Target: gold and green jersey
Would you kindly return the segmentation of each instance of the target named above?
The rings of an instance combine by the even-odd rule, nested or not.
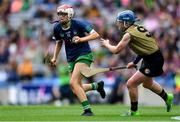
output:
[[[159,48],[156,42],[156,41],[151,35],[143,26],[142,26],[137,25],[133,26],[127,29],[126,32],[127,34],[128,32],[131,36],[131,39],[129,43],[129,47],[138,55],[142,56],[147,55],[149,55],[157,51]]]

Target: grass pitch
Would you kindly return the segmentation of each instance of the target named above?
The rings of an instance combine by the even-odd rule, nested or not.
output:
[[[75,121],[73,122],[82,121],[84,122],[89,121],[107,121],[111,122],[120,121],[167,121],[178,121],[176,120],[172,120],[171,117],[178,116],[180,116],[180,106],[173,106],[172,112],[167,113],[165,107],[144,107],[140,106],[139,109],[139,113],[140,111],[141,115],[137,117],[125,117],[119,116],[124,112],[128,111],[129,107],[121,105],[92,105],[92,109],[95,114],[95,116],[89,117],[84,117],[79,115],[83,112],[82,111],[81,105],[61,106],[62,107],[48,106],[40,105],[42,106],[0,106],[0,121],[69,121],[70,122]]]

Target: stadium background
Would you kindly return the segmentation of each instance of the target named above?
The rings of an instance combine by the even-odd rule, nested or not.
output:
[[[4,105],[8,104],[12,105],[21,104],[19,105],[36,104],[49,104],[54,103],[57,105],[68,104],[68,100],[58,100],[61,95],[59,91],[59,87],[68,84],[68,75],[66,59],[64,49],[62,49],[58,60],[59,64],[57,68],[53,69],[42,63],[43,57],[47,52],[53,53],[53,49],[55,45],[54,41],[52,39],[52,30],[53,26],[49,21],[57,20],[56,9],[58,5],[66,3],[74,6],[75,13],[75,17],[80,18],[84,18],[88,20],[93,24],[95,29],[104,38],[109,38],[113,44],[117,44],[121,36],[114,24],[117,13],[125,9],[130,9],[134,11],[141,20],[137,23],[143,24],[156,38],[162,50],[165,59],[164,70],[164,74],[156,79],[159,83],[171,92],[172,92],[176,95],[174,102],[176,104],[180,104],[180,25],[180,1],[178,0],[128,0],[0,0],[0,79],[0,104]],[[105,81],[105,85],[108,95],[105,100],[100,99],[96,92],[92,92],[88,94],[91,103],[108,103],[125,102],[126,87],[125,84],[127,79],[133,74],[134,70],[120,70],[122,71],[110,72],[96,75],[96,76],[89,79],[85,79],[84,82],[93,81],[99,81],[101,80]],[[128,48],[119,54],[113,55],[99,44],[98,40],[89,42],[95,54],[95,61],[93,65],[96,67],[106,67],[111,66],[124,65],[131,61],[135,56]]]

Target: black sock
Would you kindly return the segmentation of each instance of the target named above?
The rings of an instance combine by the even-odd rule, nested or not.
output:
[[[159,95],[165,102],[167,99],[167,94],[164,90],[163,88],[162,91]]]
[[[131,102],[131,111],[137,111],[138,109],[138,102]]]

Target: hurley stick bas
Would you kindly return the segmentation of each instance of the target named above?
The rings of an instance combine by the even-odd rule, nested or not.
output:
[[[112,71],[120,69],[127,69],[127,67],[125,66],[119,66],[117,67],[103,68],[94,68],[86,67],[81,69],[81,74],[85,76],[86,77],[90,77],[98,73],[104,73],[102,72]]]
[[[43,61],[43,63],[49,65],[51,64],[51,60],[52,56],[48,53],[44,56]]]

